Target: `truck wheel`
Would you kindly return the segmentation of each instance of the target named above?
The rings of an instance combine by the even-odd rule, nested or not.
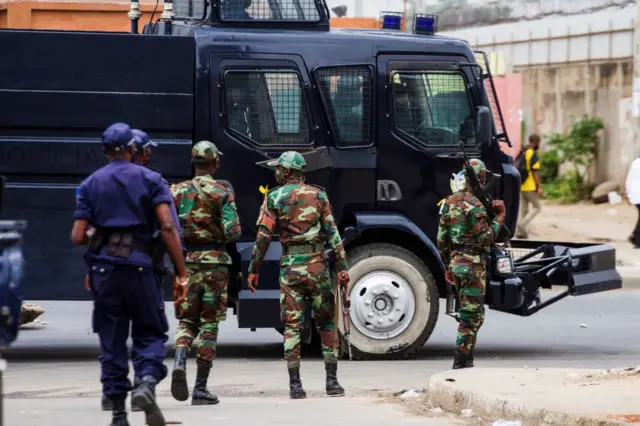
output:
[[[439,311],[439,296],[435,279],[423,261],[411,252],[399,246],[383,243],[374,243],[358,247],[348,252],[351,279],[349,291],[351,302],[350,316],[351,322],[350,338],[354,358],[370,360],[375,359],[407,359],[413,357],[429,338],[435,328]],[[346,355],[343,317],[340,314],[338,327],[342,336],[341,352]]]

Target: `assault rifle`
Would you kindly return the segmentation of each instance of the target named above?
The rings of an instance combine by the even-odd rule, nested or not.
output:
[[[496,213],[492,204],[492,199],[490,192],[500,175],[486,172],[486,183],[484,186],[480,183],[479,179],[470,163],[465,151],[463,142],[460,140],[459,145],[464,161],[464,168],[465,176],[470,186],[473,193],[485,207],[488,216],[490,220],[494,220]],[[510,234],[509,230],[504,224],[500,229],[497,241],[508,241]]]

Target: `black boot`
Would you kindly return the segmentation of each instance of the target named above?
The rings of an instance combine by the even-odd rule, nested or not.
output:
[[[113,402],[107,396],[103,395],[102,394],[101,404],[102,410],[105,411],[113,411]]]
[[[189,393],[186,375],[186,363],[188,352],[187,348],[179,347],[175,349],[174,364],[172,374],[171,393],[174,398],[179,401],[187,401],[189,397]]]
[[[132,402],[131,405],[131,411],[134,412],[139,412],[143,409]],[[137,377],[135,377],[134,382],[134,388],[140,385],[140,379]],[[155,398],[155,388],[153,391]]]
[[[345,394],[344,388],[340,385],[337,379],[337,359],[333,358],[325,359],[326,381],[326,392],[328,396],[344,396]]]
[[[456,347],[454,354],[454,361],[452,369],[459,369],[470,368],[474,367],[473,362],[473,356],[468,354],[464,353]]]
[[[214,405],[219,403],[218,397],[207,389],[207,383],[211,367],[205,367],[198,364],[197,369],[196,381],[192,395],[192,405]]]
[[[288,366],[288,369],[290,381],[290,399],[302,399],[306,398],[306,393],[302,386],[299,369],[299,365],[295,366],[291,365],[293,366]]]
[[[127,414],[126,410],[125,399],[121,399],[117,400],[110,401],[112,402],[112,421],[110,426],[130,426],[130,425],[127,419]]]
[[[150,426],[165,426],[166,423],[163,415],[156,403],[155,396],[155,387],[158,382],[153,376],[145,376],[140,379],[140,383],[132,392],[132,405],[135,405],[139,407],[145,412],[146,420],[146,424]]]

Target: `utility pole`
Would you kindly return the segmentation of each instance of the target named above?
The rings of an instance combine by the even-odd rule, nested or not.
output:
[[[631,146],[633,147],[634,159],[640,152],[640,0],[636,0],[636,10],[634,22],[633,56],[634,68],[633,90],[632,103],[633,128]]]

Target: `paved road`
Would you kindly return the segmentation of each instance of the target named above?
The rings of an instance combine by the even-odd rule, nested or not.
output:
[[[357,407],[367,424],[414,424],[416,417],[403,415],[401,408],[375,401],[378,393],[425,388],[431,374],[449,369],[456,323],[443,316],[429,341],[413,361],[346,362],[340,363],[340,377],[350,397],[333,400],[322,398],[323,368],[320,359],[308,357],[302,367],[303,379],[311,398],[294,408],[286,397],[287,385],[286,371],[282,361],[281,336],[274,330],[237,330],[234,317],[230,316],[220,329],[220,358],[215,367],[213,382],[222,402],[218,407],[199,409],[193,424],[206,413],[216,420],[236,419],[227,424],[241,424],[259,418],[267,424],[286,424],[290,421],[308,420],[308,409],[326,414],[330,406],[336,421],[342,414],[351,415],[350,406]],[[479,338],[475,365],[490,367],[531,367],[607,368],[637,365],[640,358],[640,328],[633,326],[640,321],[640,291],[616,291],[597,295],[566,299],[529,318],[521,318],[490,311]],[[96,411],[100,392],[96,356],[97,340],[90,330],[90,303],[43,302],[45,327],[24,330],[12,351],[5,385],[7,424],[28,426],[45,423],[52,426],[63,423],[63,414],[75,411],[82,417],[102,419]],[[170,399],[166,380],[159,389],[161,399],[174,421],[181,405]],[[79,360],[55,359],[45,363],[34,356],[64,355],[70,350],[92,358]],[[454,424],[452,419],[422,419],[420,424],[435,425]],[[291,407],[293,418],[285,418],[277,407]],[[137,416],[132,425],[144,424]],[[194,365],[191,359],[190,376],[194,373]],[[247,401],[253,409],[246,411]],[[189,417],[197,412],[189,409]],[[183,424],[192,424],[187,418]]]

